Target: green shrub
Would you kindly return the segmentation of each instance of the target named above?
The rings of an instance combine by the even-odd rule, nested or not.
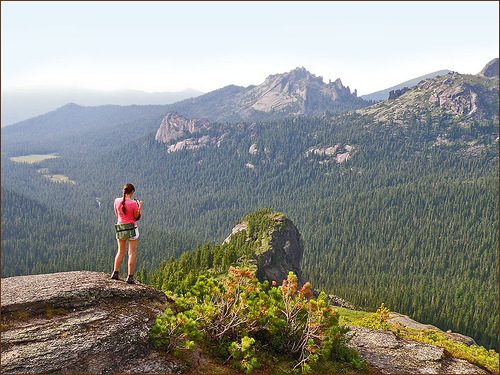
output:
[[[248,373],[259,367],[261,360],[268,361],[271,355],[292,362],[290,370],[304,373],[332,368],[331,364],[345,362],[348,369],[362,369],[361,360],[346,347],[346,334],[347,329],[338,325],[338,316],[333,307],[329,306],[326,295],[322,293],[315,299],[309,282],[299,289],[296,276],[291,272],[281,286],[269,288],[267,283],[260,283],[255,276],[255,270],[250,267],[230,267],[227,275],[219,278],[202,274],[188,292],[182,295],[171,295],[177,312],[167,309],[163,315],[158,317],[152,331],[152,338],[156,345],[164,348],[169,351],[190,347],[195,343],[208,348],[210,353]],[[266,348],[265,352],[257,348]],[[277,363],[270,363],[271,367]]]
[[[238,367],[247,373],[249,373],[254,369],[258,367],[258,361],[255,355],[255,347],[254,349],[255,339],[247,336],[243,336],[241,340],[241,344],[235,341],[231,343],[229,347],[229,351],[231,355],[238,363]]]

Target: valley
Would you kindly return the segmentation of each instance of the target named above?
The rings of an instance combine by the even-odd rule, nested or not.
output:
[[[496,273],[498,241],[498,78],[451,74],[426,80],[395,99],[373,104],[358,98],[338,81],[325,83],[301,68],[285,74],[269,76],[261,87],[229,87],[166,106],[86,107],[71,105],[2,130],[2,276],[84,269],[109,272],[115,249],[112,204],[125,182],[132,181],[145,204],[138,263],[144,281],[163,263],[203,244],[221,242],[236,222],[247,213],[264,206],[284,213],[300,227],[304,242],[303,273],[315,286],[346,299],[359,308],[373,310],[383,302],[393,310],[409,315],[413,318],[471,336],[486,348],[498,348],[498,277]],[[53,183],[43,175],[66,176],[75,183]],[[25,155],[37,164],[20,164],[9,159]],[[32,158],[53,153],[60,158]],[[307,88],[311,96],[298,94]]]

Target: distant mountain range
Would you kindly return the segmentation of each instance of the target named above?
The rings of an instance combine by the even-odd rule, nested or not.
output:
[[[357,91],[345,86],[339,78],[332,82],[325,83],[322,77],[314,75],[301,66],[292,71],[268,76],[263,83],[246,87],[231,85],[204,94],[197,90],[189,89],[177,92],[166,92],[150,93],[136,90],[104,91],[82,90],[55,90],[47,91],[7,90],[2,93],[2,127],[45,113],[68,103],[74,103],[83,106],[122,105],[148,105],[165,106],[165,112],[173,110],[189,117],[206,117],[213,121],[267,120],[292,115],[311,115],[327,112],[336,113],[365,107],[376,101],[388,100],[390,92],[413,87],[423,80],[448,74],[451,70],[441,70],[417,77],[380,91],[358,97]],[[498,75],[498,59],[493,59],[484,68],[480,74],[484,76]]]
[[[410,87],[421,87],[405,94],[401,105],[389,105],[386,100],[373,107],[373,103],[358,97],[357,92],[343,85],[340,79],[327,83],[301,66],[289,72],[268,76],[262,84],[245,87],[232,85],[171,104],[157,105],[132,105],[126,106],[112,105],[87,107],[71,103],[53,111],[2,129],[2,133],[9,142],[2,141],[5,150],[15,149],[19,146],[28,149],[36,145],[40,152],[53,149],[54,142],[60,143],[60,147],[85,152],[87,145],[93,142],[108,147],[105,140],[115,134],[125,132],[130,136],[139,137],[156,130],[165,113],[175,112],[187,118],[205,118],[213,122],[228,122],[273,120],[291,116],[318,115],[326,113],[338,113],[366,108],[365,114],[373,114],[380,119],[399,117],[398,113],[417,112],[424,114],[428,107],[445,109],[457,115],[470,113],[474,118],[488,116],[494,112],[495,93],[483,88],[494,84],[484,73],[476,75],[463,75],[443,70],[413,79],[387,89],[382,92],[393,92],[393,97],[400,95]],[[495,77],[495,60],[491,60],[482,70]],[[430,82],[431,88],[422,90],[424,82]],[[87,142],[81,142],[80,137],[84,134],[88,134]],[[427,91],[440,88],[437,97],[433,91],[424,95]],[[63,141],[72,136],[75,142]],[[398,91],[398,86],[406,89]],[[496,66],[498,77],[498,58]]]
[[[49,112],[68,103],[76,103],[83,106],[124,105],[139,105],[170,104],[187,98],[199,96],[202,92],[192,89],[188,89],[176,92],[147,92],[136,90],[124,90],[106,91],[75,89],[24,89],[2,90],[1,107],[2,107],[1,120],[1,126],[3,127]]]

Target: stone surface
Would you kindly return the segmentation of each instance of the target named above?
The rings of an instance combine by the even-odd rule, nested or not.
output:
[[[350,88],[343,85],[340,79],[325,84],[322,77],[315,76],[302,67],[286,73],[270,75],[262,84],[247,89],[238,97],[238,104],[243,110],[243,114],[250,115],[254,111],[268,113],[284,112],[297,115],[317,113],[335,109],[342,106],[359,107],[366,105],[363,99],[357,97],[357,91],[351,92]]]
[[[180,141],[168,146],[167,153],[173,153],[184,150],[195,150],[199,149],[204,148],[210,145],[215,145],[216,141],[208,136],[203,136],[199,138],[190,138]]]
[[[351,338],[348,345],[358,351],[361,356],[372,366],[383,374],[487,374],[488,372],[464,360],[449,357],[442,348],[435,346],[404,339],[397,338],[392,332],[383,330],[351,326],[351,330],[348,334]]]
[[[421,330],[428,329],[432,329],[437,330],[438,328],[432,325],[428,324],[424,324],[416,321],[405,315],[399,313],[391,312],[390,314],[389,312],[389,317],[388,322],[391,323],[398,323],[406,327],[413,329]]]
[[[291,220],[285,217],[276,218],[284,224],[279,229],[271,233],[270,249],[260,254],[258,262],[259,268],[257,275],[260,279],[264,279],[272,282],[273,280],[279,283],[286,278],[291,270],[297,277],[300,285],[305,283],[302,274],[300,266],[304,251],[303,241],[298,230]]]
[[[106,373],[113,372],[170,373],[177,371],[178,366],[152,347],[149,338],[149,330],[157,315],[164,311],[167,301],[163,293],[140,284],[130,285],[122,281],[109,280],[109,275],[96,272],[79,271],[42,275],[22,276],[2,279],[1,297],[2,325],[1,339],[2,343],[1,373]]]
[[[248,152],[252,155],[256,155],[258,152],[257,143],[256,145],[255,143],[251,145]]]
[[[288,219],[285,215],[277,213],[272,213],[271,215],[276,224],[267,234],[270,239],[268,245],[260,250],[255,259],[258,267],[257,276],[261,281],[267,280],[270,282],[275,281],[280,284],[286,278],[291,270],[297,276],[299,284],[303,285],[305,282],[303,278],[300,265],[303,256],[304,248],[303,242],[300,233],[292,221]],[[234,226],[231,233],[223,242],[228,243],[234,234],[244,231],[248,232],[248,223],[244,221]]]
[[[473,338],[458,333],[454,333],[450,331],[444,332],[438,328],[432,325],[420,323],[412,319],[406,315],[394,312],[390,312],[390,317],[388,321],[390,323],[398,323],[406,327],[417,330],[424,330],[428,329],[440,331],[442,333],[448,338],[465,344],[469,346],[473,345],[477,345]]]
[[[326,297],[328,297],[328,303],[333,306],[337,306],[353,310],[355,309],[354,305],[344,299],[341,298],[332,294],[330,294]]]
[[[308,155],[313,154],[321,156],[333,156],[336,154],[338,147],[339,149],[340,144],[335,144],[337,145],[327,147],[323,147],[313,148],[307,151],[306,154]]]
[[[159,127],[155,136],[155,140],[158,142],[167,144],[180,138],[190,136],[204,130],[208,130],[210,127],[210,122],[206,119],[189,119],[175,112],[173,112],[165,115]]]
[[[350,153],[348,152],[345,153],[337,154],[336,157],[336,162],[339,164],[341,164],[350,159]]]
[[[328,164],[334,161],[338,164],[342,164],[351,158],[351,153],[354,149],[354,147],[347,144],[342,147],[341,148],[341,144],[336,144],[332,146],[322,147],[315,147],[311,148],[305,153],[307,158],[316,155],[316,156],[320,156],[324,159],[319,160],[319,164]],[[343,149],[346,152],[338,152]]]
[[[393,100],[399,97],[408,91],[409,91],[409,89],[408,87],[404,87],[400,89],[391,90],[389,93],[389,100]]]
[[[480,74],[486,77],[498,77],[499,75],[499,60],[498,58],[494,58],[494,59],[487,63],[483,69],[481,70]]]
[[[446,75],[423,81],[400,96],[396,95],[391,99],[357,111],[361,113],[371,115],[379,122],[388,122],[400,125],[409,125],[408,115],[410,114],[416,119],[425,122],[429,115],[435,116],[445,113],[451,115],[460,120],[469,119],[478,120],[483,119],[498,118],[498,87],[495,83],[495,79],[478,76],[462,75],[453,71]]]

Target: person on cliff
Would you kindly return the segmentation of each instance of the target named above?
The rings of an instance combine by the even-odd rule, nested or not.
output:
[[[114,263],[114,271],[110,279],[119,280],[119,271],[125,252],[127,240],[128,240],[128,276],[126,282],[130,284],[135,284],[134,279],[134,272],[136,259],[137,241],[139,237],[139,232],[136,221],[140,220],[142,213],[142,208],[143,202],[132,198],[136,188],[130,182],[123,186],[122,197],[116,198],[114,202],[114,211],[117,218],[117,224],[115,225],[118,248]]]

